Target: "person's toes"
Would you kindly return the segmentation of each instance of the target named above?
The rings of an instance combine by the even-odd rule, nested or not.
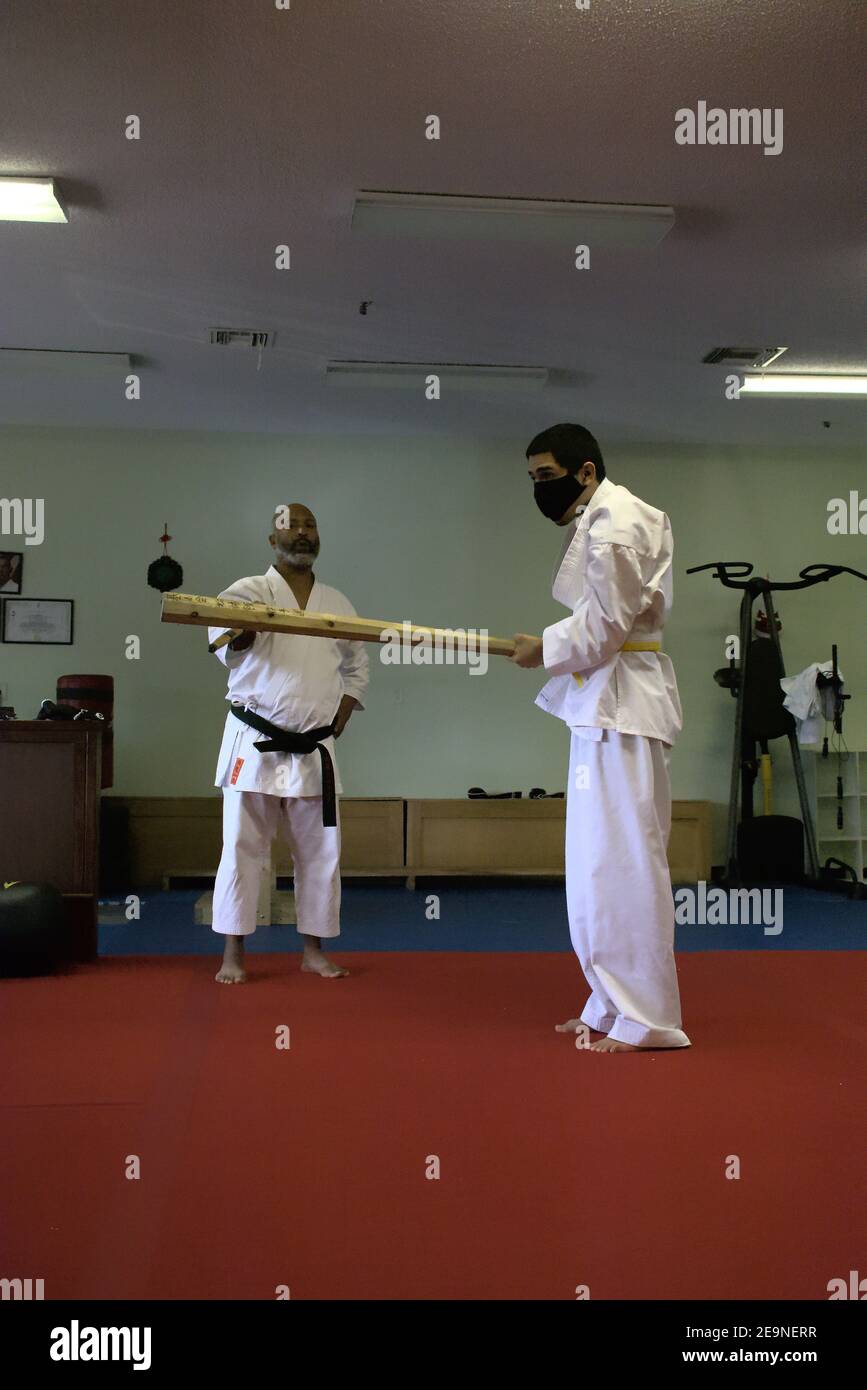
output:
[[[303,958],[301,966],[302,971],[309,973],[314,973],[324,978],[342,978],[349,974],[348,970],[325,959]]]

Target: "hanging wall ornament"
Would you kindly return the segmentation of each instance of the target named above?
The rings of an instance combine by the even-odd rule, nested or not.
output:
[[[168,555],[167,550],[168,543],[172,538],[167,531],[167,522],[164,522],[164,532],[160,539],[163,545],[163,555],[151,563],[148,568],[148,585],[162,592],[166,592],[178,588],[183,582],[183,570],[180,564]]]

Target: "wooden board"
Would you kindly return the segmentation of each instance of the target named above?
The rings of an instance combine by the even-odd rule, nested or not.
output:
[[[425,641],[453,649],[483,650],[493,655],[512,656],[515,649],[514,640],[487,636],[482,630],[425,627],[402,620],[388,621],[326,614],[191,594],[172,593],[163,595],[161,621],[168,623],[231,628],[239,630],[270,631],[292,634],[375,642],[392,639],[410,643]]]

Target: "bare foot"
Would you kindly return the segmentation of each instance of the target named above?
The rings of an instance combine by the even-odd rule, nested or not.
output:
[[[335,964],[320,949],[305,947],[302,956],[301,971],[307,973],[314,973],[326,978],[341,978],[350,975],[348,970]]]
[[[244,950],[243,937],[237,936],[227,936],[225,941],[224,956],[220,969],[215,977],[216,981],[222,983],[244,983],[247,978],[244,966]]]
[[[600,1052],[629,1052],[641,1050],[638,1046],[629,1044],[604,1037],[592,1045],[588,1050]]]
[[[215,977],[216,981],[222,983],[245,983],[247,978],[246,972],[241,966],[223,964]]]
[[[576,1033],[580,1028],[589,1026],[582,1023],[581,1019],[571,1019],[562,1024],[555,1025],[555,1031],[562,1033]],[[591,1029],[590,1031],[600,1031]]]

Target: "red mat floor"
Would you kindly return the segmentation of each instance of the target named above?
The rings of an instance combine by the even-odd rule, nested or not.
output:
[[[866,1024],[864,952],[682,954],[678,960],[690,1050],[623,1055],[589,1054],[552,1028],[581,1005],[586,992],[573,958],[564,954],[350,954],[353,979],[332,982],[297,974],[297,957],[251,956],[251,984],[235,988],[212,983],[216,962],[200,957],[110,958],[61,978],[0,984],[0,1213],[0,1277],[44,1278],[46,1298],[269,1299],[285,1284],[294,1299],[572,1299],[583,1284],[594,1299],[825,1299],[828,1280],[864,1269]],[[140,1156],[141,1179],[124,1177],[128,1155]],[[280,1024],[291,1029],[288,1052],[273,1045]],[[740,1158],[741,1179],[725,1179],[729,1155]],[[430,1155],[440,1159],[440,1179],[424,1177]]]

